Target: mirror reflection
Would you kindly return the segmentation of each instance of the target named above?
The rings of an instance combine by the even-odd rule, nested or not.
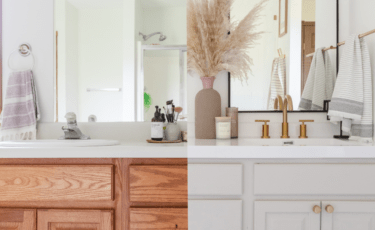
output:
[[[328,47],[332,44],[337,43],[336,35],[337,31],[336,18],[336,3],[326,1],[308,0],[270,0],[263,13],[262,24],[258,27],[259,31],[263,31],[262,38],[249,52],[254,64],[247,83],[230,78],[230,90],[229,94],[231,107],[238,107],[240,111],[270,111],[281,110],[280,98],[288,97],[292,102],[288,110],[322,111],[324,106],[324,100],[331,100],[336,77],[336,50],[332,48],[323,50],[319,47]],[[231,12],[231,18],[238,20],[242,19],[246,14],[258,1],[253,1],[237,0]]]
[[[180,114],[180,119],[185,119],[187,113],[186,102],[186,0],[137,0],[133,10],[126,0],[87,1],[83,0],[55,0],[55,60],[56,70],[55,77],[56,81],[55,88],[56,97],[55,106],[56,122],[65,122],[65,115],[69,112],[74,112],[77,116],[77,121],[82,122],[92,121],[101,122],[140,121],[151,121],[154,114],[155,106],[164,107],[167,101],[172,100],[176,106],[183,107],[184,114]]]

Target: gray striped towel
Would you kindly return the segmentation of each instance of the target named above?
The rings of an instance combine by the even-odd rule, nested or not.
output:
[[[352,140],[372,141],[373,133],[373,124],[372,91],[372,79],[370,57],[369,52],[365,38],[358,39],[358,35],[351,35],[346,41],[346,42],[340,62],[340,67],[337,82],[329,108],[329,115],[334,123],[341,121],[343,122],[343,131],[350,133]]]
[[[310,70],[306,84],[303,91],[299,107],[300,110],[323,110],[324,104],[324,100],[331,100],[336,79],[336,76],[334,72],[328,51],[324,52],[324,56],[322,49],[324,48],[318,48],[315,53],[311,65]]]
[[[270,86],[267,107],[268,110],[273,110],[274,108],[274,102],[277,96],[280,95],[283,99],[286,94],[286,86],[285,88],[286,82],[286,76],[285,59],[283,58],[275,58],[272,65],[271,81]]]
[[[36,90],[31,69],[26,71],[14,72],[10,74],[8,82],[4,104],[4,108],[2,112],[2,118],[0,136],[0,141],[19,140],[36,140],[36,122],[40,119],[39,106],[38,106]]]

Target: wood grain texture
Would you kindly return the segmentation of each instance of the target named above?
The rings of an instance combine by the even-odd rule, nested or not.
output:
[[[113,190],[112,182],[113,166],[92,166],[82,165],[80,166],[0,166],[0,201],[28,201],[33,200],[37,201],[54,200],[78,200],[82,201],[103,200],[113,200]]]
[[[49,210],[38,210],[37,216],[38,222],[38,230],[73,230],[77,229],[84,230],[113,230],[113,210],[55,210],[51,209]]]
[[[147,229],[188,229],[188,212],[187,208],[130,208],[130,230]]]
[[[130,202],[187,202],[187,166],[156,165],[132,166],[129,169],[129,176]]]
[[[0,230],[32,230],[36,230],[36,211],[34,210],[20,210],[4,209],[0,209]]]

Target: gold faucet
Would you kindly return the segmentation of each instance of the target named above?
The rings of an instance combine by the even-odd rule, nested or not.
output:
[[[288,125],[289,127],[288,120],[288,115],[287,113],[289,100],[288,97],[285,97],[283,107],[283,117],[282,130],[282,134],[281,138],[286,139],[291,137],[288,134]]]

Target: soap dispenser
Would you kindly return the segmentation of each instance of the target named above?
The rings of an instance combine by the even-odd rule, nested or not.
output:
[[[155,141],[161,141],[163,140],[164,132],[163,128],[164,124],[163,120],[161,116],[159,106],[155,106],[156,110],[154,114],[154,116],[151,121],[151,139]]]

